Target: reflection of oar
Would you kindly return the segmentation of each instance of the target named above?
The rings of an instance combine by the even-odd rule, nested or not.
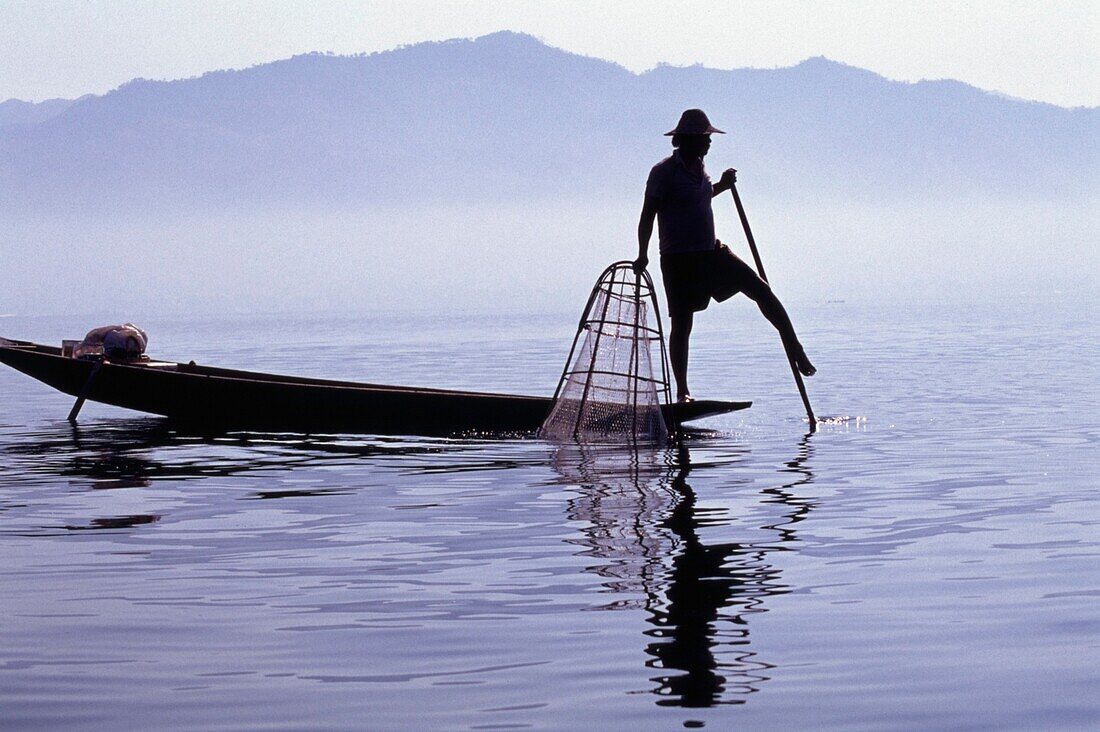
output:
[[[78,415],[91,390],[96,377],[97,376],[104,361],[100,360],[94,364],[80,393],[77,400],[71,410],[68,417],[68,421],[75,423]]]
[[[747,239],[750,247],[759,276],[766,283],[768,282],[756,244],[734,181],[730,189]],[[791,351],[786,342],[784,342],[784,348],[793,374],[808,417],[810,432],[816,431],[816,419],[809,401],[802,377],[798,369],[794,355]]]

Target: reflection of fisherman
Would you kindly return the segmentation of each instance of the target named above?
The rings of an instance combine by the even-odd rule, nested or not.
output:
[[[802,466],[806,452],[787,465],[799,478],[761,493],[761,506],[782,506],[780,517],[772,516],[740,542],[704,543],[700,534],[703,527],[727,523],[700,516],[695,492],[687,480],[692,467],[687,442],[680,442],[675,453],[653,450],[609,451],[578,445],[560,445],[552,459],[553,467],[577,490],[569,502],[568,519],[581,523],[583,536],[576,540],[592,563],[586,568],[604,578],[604,588],[623,595],[599,609],[644,608],[647,613],[646,648],[659,706],[706,707],[718,704],[741,704],[769,678],[772,666],[752,649],[749,632],[750,615],[765,611],[767,598],[791,592],[769,557],[781,542],[797,541],[793,525],[804,519],[812,505],[788,492],[791,487],[811,481],[813,475]],[[757,531],[764,532],[762,540],[752,538]]]
[[[732,187],[737,171],[728,168],[713,187],[702,162],[710,147],[712,133],[725,134],[712,126],[703,110],[689,109],[684,112],[676,128],[665,134],[672,136],[673,154],[653,167],[649,175],[638,229],[639,255],[633,266],[640,274],[648,264],[647,252],[655,217],[658,223],[662,273],[671,323],[669,341],[670,359],[680,401],[691,401],[687,380],[688,344],[694,313],[706,309],[711,298],[720,303],[741,291],[757,303],[762,313],[779,332],[799,371],[807,377],[817,372],[798,340],[785,309],[768,285],[747,265],[716,239],[711,199]]]

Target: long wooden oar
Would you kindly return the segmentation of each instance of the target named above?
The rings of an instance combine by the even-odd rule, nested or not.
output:
[[[735,182],[731,184],[731,190],[737,211],[745,233],[760,278],[767,284],[768,280],[740,197]],[[816,419],[809,401],[802,376],[798,369],[795,358],[785,341],[784,348],[793,374],[808,417],[810,432],[816,432]]]
[[[79,413],[91,391],[96,378],[105,360],[102,359],[95,362],[79,394],[77,399],[68,416],[68,421],[75,424]]]

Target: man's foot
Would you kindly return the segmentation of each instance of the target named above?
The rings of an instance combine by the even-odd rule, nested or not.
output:
[[[797,369],[803,376],[810,377],[814,375],[817,371],[806,355],[804,351],[795,356],[795,364]]]
[[[696,400],[688,393],[679,394],[677,399],[678,403],[688,403]]]

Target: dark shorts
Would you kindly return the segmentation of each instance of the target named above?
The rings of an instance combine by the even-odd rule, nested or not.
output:
[[[739,258],[726,245],[719,245],[714,249],[709,251],[663,254],[660,259],[662,275],[670,317],[681,313],[702,311],[707,308],[711,299],[721,302],[746,289],[750,289],[761,282],[752,268]]]

